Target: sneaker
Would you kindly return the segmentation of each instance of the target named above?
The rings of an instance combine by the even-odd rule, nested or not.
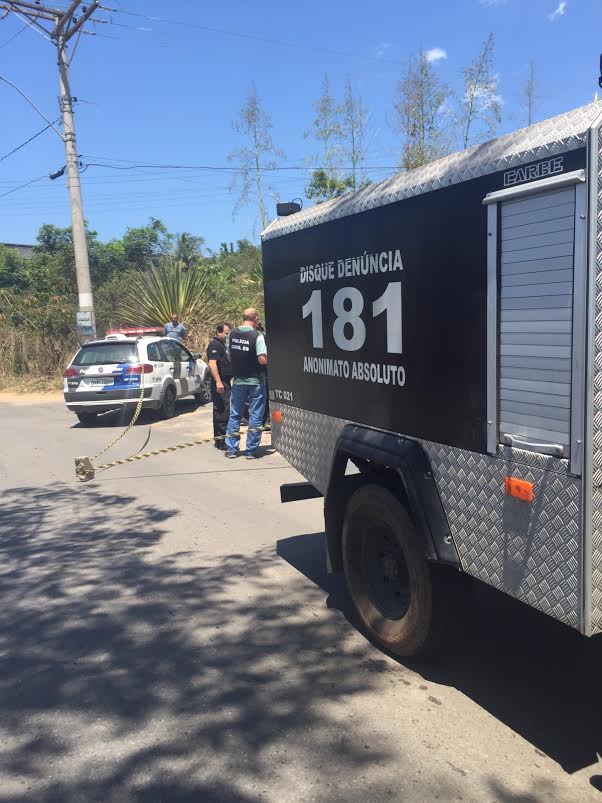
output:
[[[225,453],[225,457],[229,459],[239,458],[239,453],[235,451],[226,451]]]
[[[244,455],[245,458],[250,460],[258,458],[260,456],[255,452],[246,452]]]

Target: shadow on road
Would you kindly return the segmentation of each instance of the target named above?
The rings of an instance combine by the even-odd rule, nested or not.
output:
[[[475,620],[466,642],[450,653],[425,661],[397,660],[431,681],[455,687],[559,764],[569,773],[597,762],[597,752],[602,752],[601,686],[602,682],[602,641],[600,637],[587,639],[545,615],[483,584],[477,586]],[[327,576],[325,567],[323,533],[292,537],[277,544],[279,555],[328,593],[327,605],[341,611],[351,624],[361,629],[346,591],[342,575]]]
[[[284,579],[273,548],[215,558],[200,566],[199,554],[174,553],[162,547],[178,511],[166,506],[144,506],[124,493],[56,484],[45,488],[23,487],[5,492],[0,510],[0,586],[3,604],[0,610],[0,775],[3,800],[70,801],[152,800],[259,801],[266,785],[281,787],[294,798],[295,766],[312,778],[332,778],[334,800],[336,783],[346,784],[340,800],[359,801],[389,798],[396,792],[380,780],[379,767],[391,757],[388,748],[363,734],[361,721],[348,730],[332,713],[331,703],[341,700],[351,707],[355,698],[373,691],[383,671],[391,672],[391,664],[374,660],[372,647],[357,640],[342,616],[307,616],[307,585]],[[459,791],[440,786],[442,797],[457,797]],[[404,772],[396,744],[396,771]],[[371,767],[371,780],[361,780]]]
[[[121,409],[100,413],[88,423],[84,424],[75,419],[71,429],[92,429],[118,427],[128,426],[131,416],[131,412]],[[181,416],[185,416],[208,407],[206,402],[199,403],[194,398],[184,398],[176,402],[175,414],[172,420]],[[157,411],[150,409],[143,409],[140,414],[134,426],[140,426],[147,425],[156,421],[163,420]]]

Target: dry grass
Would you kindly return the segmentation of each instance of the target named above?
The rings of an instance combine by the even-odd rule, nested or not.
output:
[[[60,339],[47,334],[31,334],[12,329],[0,329],[0,382],[5,383],[36,383],[43,382],[57,384],[65,367],[77,349],[77,343],[69,338]]]
[[[29,375],[24,376],[4,375],[0,374],[0,391],[9,391],[20,394],[41,393],[49,393],[63,390],[63,384],[62,377],[57,375],[52,377]]]

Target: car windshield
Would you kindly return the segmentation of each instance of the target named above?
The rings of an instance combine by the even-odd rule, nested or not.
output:
[[[138,361],[137,352],[135,343],[118,342],[109,342],[107,343],[97,343],[83,346],[73,360],[73,365],[85,366],[133,362]]]

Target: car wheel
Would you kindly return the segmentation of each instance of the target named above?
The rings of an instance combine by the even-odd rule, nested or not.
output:
[[[175,414],[176,392],[172,384],[165,389],[160,409],[161,416],[165,419],[171,419]]]
[[[77,417],[79,421],[82,425],[88,425],[96,421],[97,413],[89,412],[85,412],[87,413],[81,412],[83,413],[76,413]]]
[[[206,375],[202,382],[200,391],[194,394],[195,401],[200,404],[206,404],[212,401],[211,390],[211,379],[209,375]]]
[[[413,656],[435,652],[463,631],[466,620],[464,607],[457,603],[465,598],[463,576],[456,570],[428,563],[423,544],[405,508],[391,492],[379,485],[367,484],[355,491],[348,503],[343,526],[343,563],[348,590],[358,614],[370,637],[387,650],[401,656]]]

